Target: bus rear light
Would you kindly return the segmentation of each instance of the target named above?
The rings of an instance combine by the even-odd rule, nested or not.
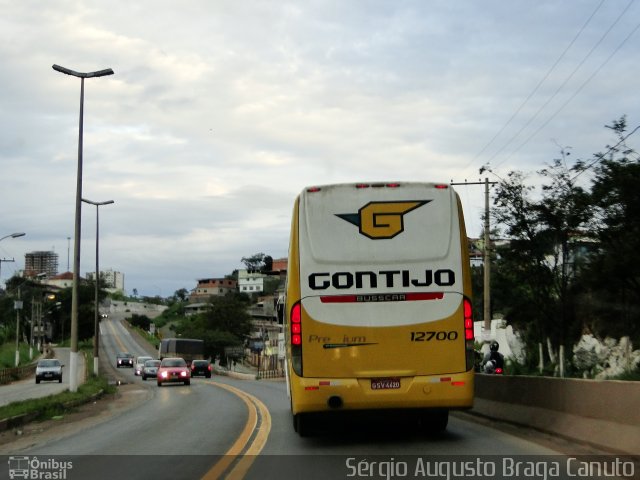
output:
[[[320,187],[309,187],[308,189],[307,187],[307,192],[310,193],[316,193],[322,190],[321,189]]]
[[[355,183],[355,188],[359,189],[374,188],[398,188],[402,185],[399,183],[375,183],[371,184],[367,183],[357,183],[356,185]]]
[[[299,302],[293,306],[291,313],[291,323],[300,325],[301,321],[301,307]]]
[[[293,307],[291,313],[291,341],[292,345],[301,346],[302,342],[302,336],[301,313],[301,305],[298,301]]]
[[[473,341],[475,337],[473,321],[473,310],[471,302],[468,298],[464,298],[463,303],[465,339],[466,369],[469,370],[473,369],[475,365],[474,343]]]
[[[437,184],[433,186],[437,189],[448,189],[449,187],[449,185],[445,184]]]
[[[290,331],[291,353],[292,367],[296,374],[300,376],[302,375],[302,334],[301,311],[301,302],[296,302],[291,309],[290,318]]]

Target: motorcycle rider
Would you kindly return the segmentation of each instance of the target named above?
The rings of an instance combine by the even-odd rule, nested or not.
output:
[[[485,356],[483,360],[483,366],[486,373],[494,373],[496,369],[504,369],[504,357],[499,351],[499,343],[494,340],[490,344],[490,350]],[[490,361],[492,363],[488,365]]]

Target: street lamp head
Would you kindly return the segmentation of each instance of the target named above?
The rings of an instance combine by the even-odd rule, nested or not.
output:
[[[109,200],[101,202],[95,202],[88,199],[82,198],[82,202],[86,202],[85,203],[97,206],[101,206],[115,203],[114,200]]]
[[[65,74],[81,78],[89,78],[100,77],[114,74],[114,72],[111,68],[98,71],[90,72],[77,72],[73,70],[55,64],[51,67],[57,71]]]
[[[17,232],[1,237],[0,236],[0,240],[3,240],[7,238],[14,238],[21,237],[27,235],[23,232]]]

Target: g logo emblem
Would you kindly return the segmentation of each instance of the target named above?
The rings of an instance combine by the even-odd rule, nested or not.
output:
[[[424,201],[407,201],[385,202],[371,202],[359,209],[358,214],[335,214],[339,217],[359,227],[360,234],[372,239],[390,239],[401,233],[404,229],[404,215],[430,202],[431,200]]]

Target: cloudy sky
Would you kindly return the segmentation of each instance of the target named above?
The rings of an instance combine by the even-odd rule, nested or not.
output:
[[[498,176],[515,169],[533,173],[558,156],[560,147],[571,147],[572,158],[587,159],[616,141],[604,125],[626,114],[631,129],[640,122],[639,70],[640,4],[625,0],[523,1],[334,0],[284,1],[231,0],[147,1],[0,0],[0,236],[26,231],[26,237],[4,239],[0,245],[1,265],[2,281],[24,268],[24,253],[49,249],[58,253],[60,273],[72,268],[77,154],[80,80],[52,70],[54,63],[83,73],[112,67],[116,75],[85,80],[83,198],[116,203],[100,208],[100,267],[124,272],[127,293],[168,296],[181,288],[193,289],[198,278],[221,277],[242,266],[241,259],[262,251],[276,258],[287,254],[291,208],[296,195],[307,185],[372,180],[478,181],[480,167],[488,162]],[[81,273],[93,271],[95,263],[95,207],[84,205],[82,216]],[[470,235],[477,236],[481,230],[482,187],[459,187]]]

